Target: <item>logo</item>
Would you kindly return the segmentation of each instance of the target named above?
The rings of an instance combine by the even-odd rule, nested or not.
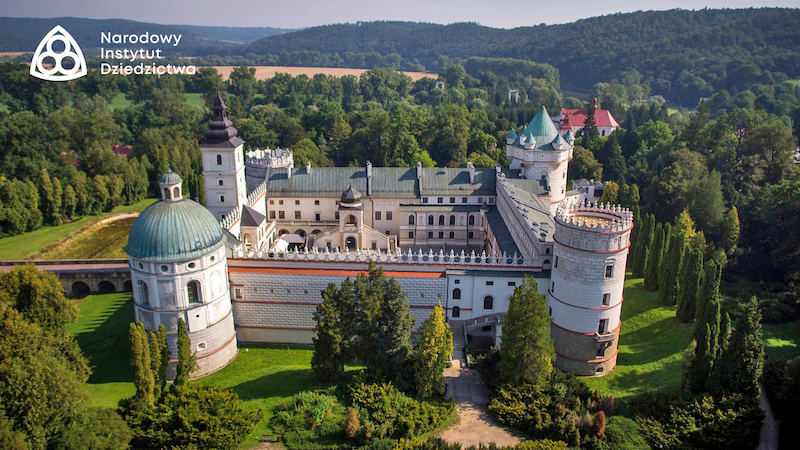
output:
[[[30,74],[35,77],[49,81],[66,81],[79,78],[87,74],[87,66],[82,51],[71,35],[61,26],[57,25],[47,34],[39,44],[33,56],[31,63]],[[65,48],[59,52],[53,51],[53,44],[60,41]],[[66,69],[62,64],[65,59],[73,61],[70,69]]]

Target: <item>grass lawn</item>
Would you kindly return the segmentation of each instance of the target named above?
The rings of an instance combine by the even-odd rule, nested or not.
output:
[[[96,219],[102,217],[117,213],[140,211],[144,209],[155,201],[155,199],[146,199],[132,205],[117,207],[110,213],[104,213],[99,215],[85,216],[75,221],[57,226],[44,226],[34,231],[0,239],[0,260],[16,260],[23,259],[47,246],[60,240]]]
[[[791,322],[778,324],[766,324],[763,326],[764,338],[766,346],[766,351],[769,356],[782,359],[790,359],[800,355],[800,321],[795,321]]]
[[[126,108],[132,105],[132,102],[126,98],[125,94],[120,92],[115,95],[111,102],[110,107],[113,110]]]
[[[205,102],[203,98],[203,93],[184,93],[184,98],[189,104],[203,108],[205,111],[209,106]]]
[[[86,259],[109,258],[128,258],[123,248],[126,246],[131,227],[136,219],[135,217],[129,217],[90,227],[74,239],[64,245],[60,245],[38,255],[37,259],[53,260],[64,259]]]
[[[643,279],[627,279],[625,283],[622,323],[619,345],[618,365],[612,373],[602,378],[585,378],[584,380],[591,389],[597,389],[607,394],[613,394],[619,402],[646,391],[673,390],[679,387],[682,374],[682,353],[691,341],[692,325],[679,323],[675,316],[676,306],[664,306],[658,303],[657,293],[644,290]]]
[[[74,335],[85,356],[89,359],[93,372],[86,384],[92,402],[99,406],[115,408],[120,399],[132,396],[135,392],[132,375],[129,365],[129,343],[127,335],[129,324],[133,318],[133,304],[131,300],[131,293],[92,294],[83,299],[79,305],[81,314],[76,322],[68,326],[68,330]]]

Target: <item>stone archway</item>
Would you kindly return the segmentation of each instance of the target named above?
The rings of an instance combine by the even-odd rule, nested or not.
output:
[[[77,281],[72,284],[71,289],[71,296],[78,297],[84,297],[90,294],[91,290],[88,284],[82,281]]]
[[[351,237],[347,237],[345,242],[347,250],[355,250],[357,245],[356,240],[354,237],[350,236]]]
[[[103,280],[98,283],[98,290],[103,293],[116,292],[116,288],[114,284],[111,282],[107,280]]]
[[[131,280],[125,280],[123,283],[123,285],[122,290],[126,292],[131,292],[132,290],[132,284]]]

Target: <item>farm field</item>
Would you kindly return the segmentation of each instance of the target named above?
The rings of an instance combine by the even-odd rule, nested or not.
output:
[[[279,66],[251,66],[256,68],[256,79],[261,80],[271,78],[278,73],[286,73],[293,76],[305,75],[312,78],[315,74],[322,74],[340,77],[346,75],[350,75],[359,76],[368,69],[335,68],[327,67],[301,67]],[[427,77],[435,78],[439,76],[435,73],[417,72],[408,72],[404,71],[403,73],[409,76],[415,81]],[[213,66],[222,76],[226,81],[236,66]]]
[[[110,103],[110,108],[113,110],[119,109],[126,108],[132,105],[131,101],[127,99],[124,93],[117,93]],[[183,93],[184,97],[189,104],[203,108],[207,107],[203,100],[202,94],[198,93]]]
[[[0,239],[0,260],[18,260],[25,259],[30,255],[39,251],[61,240],[97,219],[120,213],[139,211],[143,210],[155,201],[155,199],[146,199],[134,204],[115,208],[112,212],[89,216],[85,216],[75,221],[57,226],[43,226],[34,231],[15,236],[7,237]]]
[[[92,226],[62,245],[57,245],[45,252],[37,254],[34,258],[48,260],[71,259],[90,259],[127,258],[124,248],[127,244],[128,236],[136,217],[126,217]]]

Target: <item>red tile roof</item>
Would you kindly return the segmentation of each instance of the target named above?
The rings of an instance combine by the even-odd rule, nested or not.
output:
[[[571,127],[578,126],[583,127],[586,119],[587,111],[578,109],[568,109],[562,108],[561,113],[562,120],[561,118],[560,130],[565,131]],[[595,113],[595,119],[598,127],[619,127],[619,125],[608,110],[597,109]]]
[[[132,150],[131,148],[132,147],[115,144],[112,148],[113,152],[118,155],[123,155],[126,159],[129,158]]]

